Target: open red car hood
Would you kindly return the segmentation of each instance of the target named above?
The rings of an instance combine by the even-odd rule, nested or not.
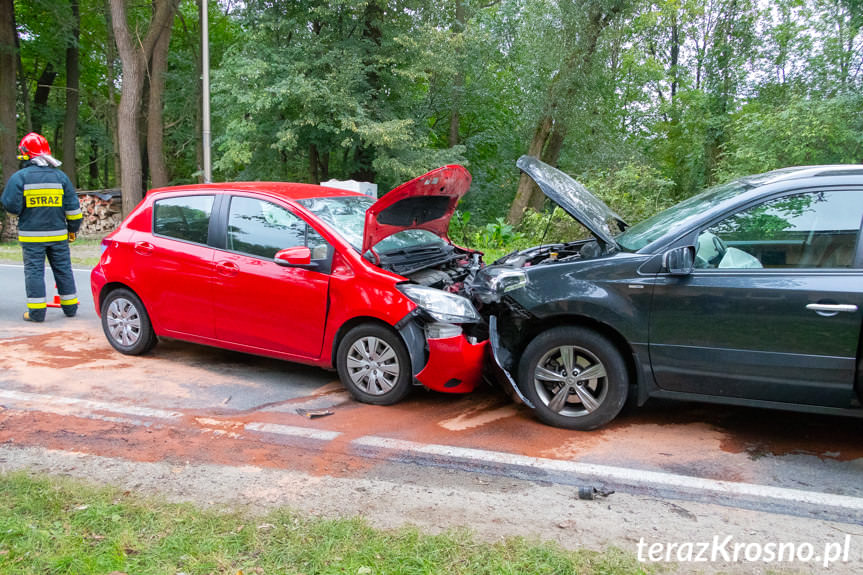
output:
[[[392,190],[366,210],[362,254],[385,238],[400,231],[408,229],[424,229],[432,232],[448,241],[447,232],[450,220],[461,197],[468,191],[472,178],[468,171],[460,165],[449,165],[431,171],[426,174],[405,183]]]

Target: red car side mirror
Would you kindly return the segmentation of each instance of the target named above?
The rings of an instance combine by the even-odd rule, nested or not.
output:
[[[304,267],[311,266],[311,252],[309,248],[304,246],[299,246],[281,250],[275,254],[274,259],[276,264],[287,267]]]

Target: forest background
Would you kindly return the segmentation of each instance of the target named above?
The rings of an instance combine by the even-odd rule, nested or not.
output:
[[[545,208],[542,195],[519,174],[514,161],[524,153],[539,157],[578,178],[631,223],[712,185],[739,176],[791,165],[863,162],[863,0],[327,0],[209,0],[213,181],[275,180],[317,183],[331,178],[373,181],[384,191],[442,164],[463,163],[473,174],[472,190],[464,199],[455,225],[474,231],[479,243],[505,243]],[[0,165],[4,182],[17,168],[15,145],[26,131],[44,133],[69,176],[81,190],[122,187],[124,211],[136,205],[146,188],[202,181],[201,0],[0,0]]]

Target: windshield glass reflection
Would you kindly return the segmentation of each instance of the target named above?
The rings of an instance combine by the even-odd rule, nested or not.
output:
[[[738,180],[710,188],[629,228],[615,238],[619,245],[627,251],[637,251],[666,234],[685,227],[689,218],[699,215],[710,208],[750,188],[752,184]]]
[[[348,241],[355,249],[360,250],[362,246],[366,212],[375,202],[373,198],[362,196],[343,196],[339,197],[310,198],[298,201]],[[375,251],[383,254],[394,251],[432,244],[439,245],[447,243],[435,234],[426,230],[410,229],[401,231],[384,239],[373,247]]]

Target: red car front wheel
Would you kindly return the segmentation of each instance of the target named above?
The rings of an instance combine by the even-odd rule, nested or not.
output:
[[[406,347],[399,336],[384,326],[373,324],[363,324],[351,329],[340,342],[337,352],[337,368],[341,380],[356,400],[366,403],[380,405],[390,405],[402,400],[411,391],[411,363]]]

